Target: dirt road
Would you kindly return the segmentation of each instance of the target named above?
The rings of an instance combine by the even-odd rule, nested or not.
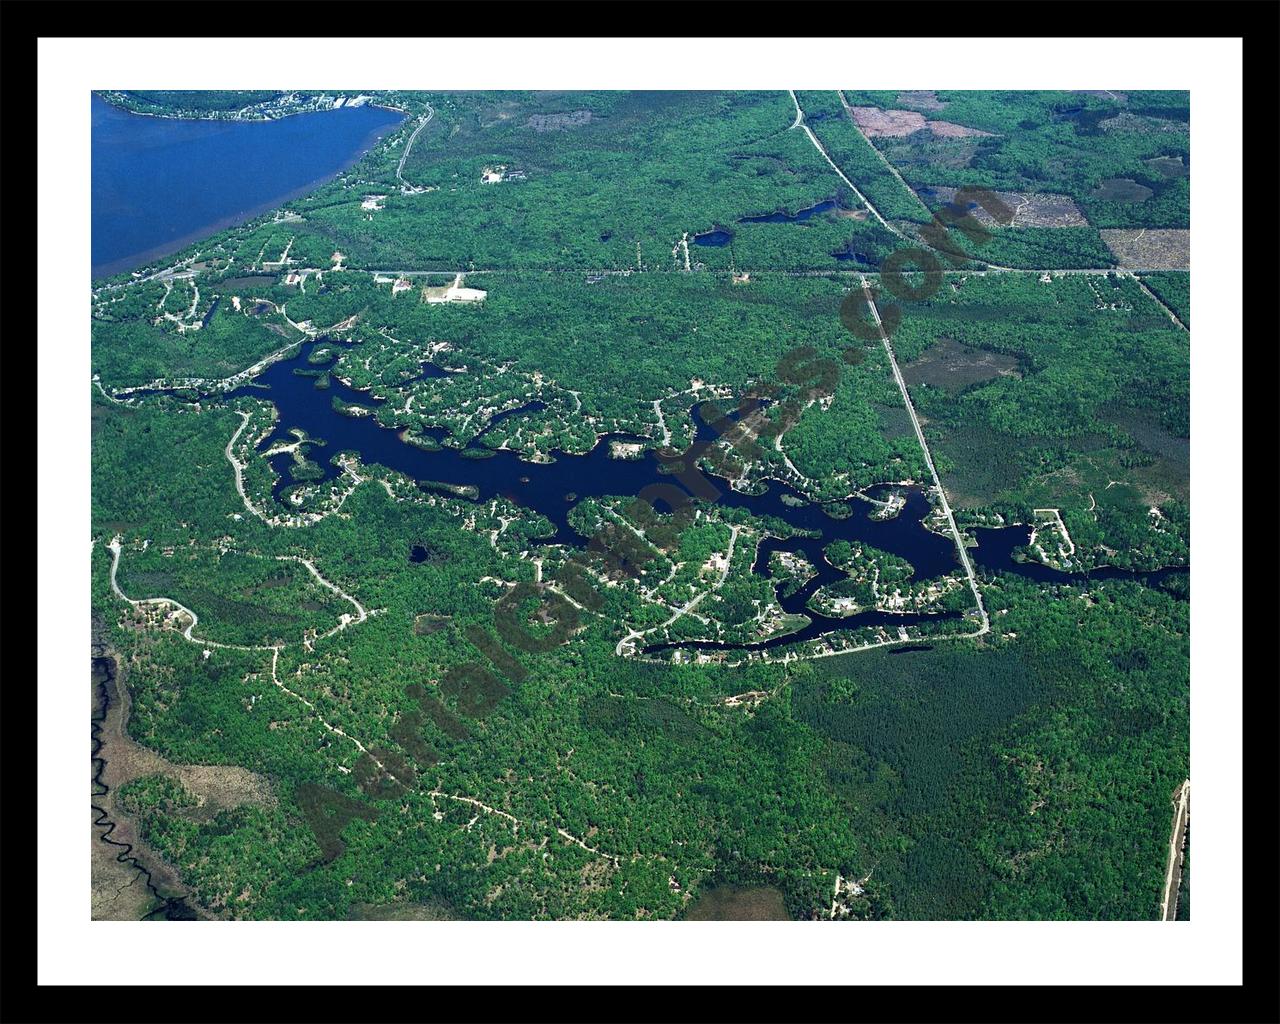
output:
[[[859,189],[846,176],[830,157],[810,128],[804,122],[804,116],[794,90],[788,90],[796,106],[797,118],[791,127],[799,127],[805,132],[814,146],[836,173],[855,194],[871,214],[887,229],[897,236],[905,241],[910,241],[903,233],[887,222]]]
[[[789,90],[796,107],[798,115],[797,120],[791,127],[799,127],[808,135],[809,139],[825,160],[881,224],[911,248],[920,248],[942,253],[954,264],[955,260],[952,256],[921,238],[911,238],[885,219],[831,158],[816,136],[803,120],[803,113],[793,90]],[[1002,266],[972,255],[971,261],[983,264],[990,270],[1007,271],[1017,269]],[[894,170],[894,174],[919,202],[919,197],[906,184]],[[880,155],[875,146],[866,140],[871,147]],[[880,159],[888,166],[888,161],[881,155]],[[842,104],[844,98],[840,93]]]
[[[905,180],[897,170],[862,131],[853,115],[853,111],[846,99],[842,90],[837,90],[837,94],[849,120],[853,124],[855,129],[872,149],[885,167],[898,181],[904,190],[914,198],[916,202],[926,214],[930,214],[930,210],[915,191]]]
[[[1169,846],[1166,879],[1160,907],[1160,921],[1171,921],[1176,919],[1177,899],[1181,881],[1187,827],[1189,823],[1190,780],[1188,778],[1179,789]]]
[[[403,169],[411,151],[412,147],[418,136],[432,119],[434,115],[434,110],[428,103],[427,114],[409,138],[404,151],[399,161],[396,173],[396,177],[401,186],[402,191],[421,191],[415,186],[409,185],[402,176]]]
[[[920,445],[950,530],[981,616],[981,628],[970,636],[981,636],[990,631],[990,623],[967,551],[959,532],[908,391],[898,365],[889,339],[884,329],[867,280],[862,278],[862,286],[867,304],[871,312]]]

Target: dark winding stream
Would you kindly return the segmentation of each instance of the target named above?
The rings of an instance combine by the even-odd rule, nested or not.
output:
[[[92,810],[95,814],[92,824],[95,831],[94,840],[119,849],[114,858],[121,864],[127,865],[140,873],[147,889],[159,904],[142,919],[195,920],[196,914],[183,897],[168,897],[161,893],[155,884],[151,873],[133,854],[133,845],[111,838],[117,826],[99,802],[110,791],[102,778],[107,763],[100,755],[103,746],[102,731],[113,697],[118,669],[115,658],[105,653],[101,645],[95,643],[91,649],[91,679],[93,699],[93,713],[91,719]]]

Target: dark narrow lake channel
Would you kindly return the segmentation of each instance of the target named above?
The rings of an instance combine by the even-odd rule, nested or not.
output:
[[[372,416],[349,416],[335,410],[333,400],[374,410],[381,402],[329,375],[329,387],[317,388],[317,376],[337,361],[336,350],[327,364],[309,362],[316,348],[346,345],[336,339],[322,338],[303,344],[295,357],[272,364],[250,385],[234,390],[227,397],[252,396],[270,401],[280,410],[276,428],[258,447],[263,452],[277,442],[292,440],[291,428],[300,428],[312,439],[325,442],[310,450],[326,481],[340,474],[331,459],[343,450],[357,453],[364,464],[380,464],[423,484],[442,483],[472,487],[481,502],[498,495],[545,515],[556,528],[548,542],[585,546],[586,540],[569,524],[568,515],[576,501],[589,497],[634,496],[650,484],[671,481],[653,457],[622,459],[609,458],[609,440],[648,441],[631,435],[608,434],[586,455],[556,453],[554,463],[530,463],[513,452],[480,447],[427,449],[401,441],[398,431],[378,424]],[[959,563],[952,539],[924,528],[923,521],[931,509],[924,490],[918,487],[905,489],[905,505],[896,517],[882,521],[869,517],[875,508],[857,499],[829,505],[835,516],[780,482],[770,481],[765,492],[754,496],[729,489],[725,480],[714,481],[722,493],[717,503],[781,520],[805,534],[783,540],[770,537],[761,544],[755,570],[764,572],[772,551],[801,552],[817,570],[817,576],[780,602],[785,611],[809,614],[813,622],[799,631],[751,645],[724,645],[709,641],[653,646],[653,651],[675,647],[764,649],[807,639],[832,631],[872,625],[906,625],[956,616],[871,611],[842,618],[825,618],[804,607],[814,590],[844,577],[823,558],[823,548],[834,540],[862,542],[905,559],[915,568],[915,579],[929,579],[958,569]],[[1068,574],[1033,562],[1015,560],[1016,550],[1030,539],[1028,526],[975,530],[980,545],[970,551],[975,564],[986,573],[1009,572],[1043,583],[1124,578],[1155,585],[1190,570],[1183,567],[1143,573],[1104,567],[1087,574]],[[275,489],[276,500],[287,499],[291,455],[280,454],[272,462],[281,478]],[[716,435],[695,407],[692,411],[699,440],[712,440]],[[535,411],[538,402],[504,415]],[[872,488],[873,497],[897,488]],[[439,429],[429,434],[438,442],[446,435]]]

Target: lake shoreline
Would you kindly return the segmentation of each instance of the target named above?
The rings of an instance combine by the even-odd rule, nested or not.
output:
[[[117,105],[95,91],[92,124],[95,161],[92,190],[94,239],[110,238],[112,251],[106,254],[94,247],[91,280],[93,285],[177,253],[223,231],[251,221],[313,191],[358,164],[383,138],[403,125],[405,114],[393,108],[368,103],[354,108],[303,109],[284,117],[255,119],[166,117]],[[265,132],[275,133],[268,148],[261,138],[253,138],[255,154],[272,175],[247,174],[237,166],[251,133]],[[331,115],[350,121],[347,111],[368,125],[345,123],[346,133],[332,131],[332,121],[319,131],[317,122],[302,123],[301,118]],[[186,195],[201,195],[205,203],[204,210],[191,210],[173,183],[182,181]],[[148,226],[149,240],[141,233]]]

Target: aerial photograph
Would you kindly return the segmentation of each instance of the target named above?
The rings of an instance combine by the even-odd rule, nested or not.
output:
[[[418,91],[85,91],[91,114],[91,576],[92,642],[88,723],[69,687],[63,701],[91,736],[89,906],[93,921],[1190,921],[1190,91],[1116,90]]]

